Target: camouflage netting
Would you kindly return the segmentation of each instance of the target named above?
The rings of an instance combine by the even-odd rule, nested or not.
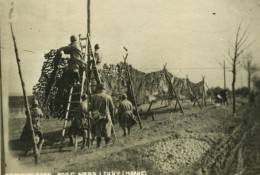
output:
[[[61,58],[60,54],[57,53],[57,50],[51,50],[49,53],[45,54],[45,62],[43,63],[42,72],[39,81],[33,88],[34,97],[39,100],[39,105],[42,109],[45,115],[55,118],[64,118],[66,110],[69,94],[70,75],[68,71],[68,64],[67,60]],[[141,72],[129,65],[129,70],[136,101],[137,105],[139,105],[150,102],[153,100],[172,99],[176,98],[172,93],[171,87],[166,79],[164,70],[148,73]],[[105,85],[108,93],[111,94],[115,104],[117,106],[119,102],[119,94],[126,93],[131,101],[134,102],[134,98],[131,94],[129,80],[126,69],[125,64],[121,62],[116,65],[111,64],[111,65],[104,64],[103,68],[101,71],[101,78]],[[168,72],[170,78],[174,88],[180,98],[187,98],[191,99],[194,98],[188,85],[186,79],[177,78]],[[202,96],[203,82],[197,83],[197,84],[190,82],[196,96],[198,97]],[[72,118],[71,114],[68,118]]]

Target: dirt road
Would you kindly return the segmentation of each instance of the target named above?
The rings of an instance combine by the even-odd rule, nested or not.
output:
[[[48,120],[43,120],[42,125],[45,133],[46,143],[42,152],[40,165],[35,167],[32,153],[29,157],[22,157],[21,146],[18,140],[23,124],[24,120],[19,119],[10,120],[10,143],[11,153],[14,158],[11,163],[15,162],[20,165],[20,168],[13,169],[12,165],[7,166],[7,171],[12,172],[100,172],[112,171],[125,172],[135,171],[139,172],[143,171],[147,174],[234,174],[238,173],[245,174],[260,174],[260,135],[259,137],[260,125],[259,108],[248,107],[243,100],[238,103],[238,112],[236,116],[232,116],[231,104],[227,107],[209,105],[201,110],[197,107],[185,106],[184,109],[185,115],[178,112],[171,112],[173,107],[163,108],[155,110],[155,122],[149,116],[147,120],[142,120],[143,128],[141,131],[138,126],[133,127],[132,136],[122,137],[122,130],[118,128],[118,123],[115,127],[118,136],[118,140],[113,140],[109,146],[98,149],[94,145],[89,149],[79,150],[75,153],[72,147],[65,147],[62,153],[58,151],[61,123],[63,122],[52,119]],[[257,103],[259,105],[259,97]]]

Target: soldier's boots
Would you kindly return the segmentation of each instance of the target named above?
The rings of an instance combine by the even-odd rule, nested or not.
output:
[[[99,137],[97,137],[97,148],[99,148],[101,143],[101,138]]]
[[[107,146],[110,142],[110,138],[105,138],[105,142]]]
[[[73,143],[73,139],[71,135],[70,138],[69,146],[73,146],[74,144]]]

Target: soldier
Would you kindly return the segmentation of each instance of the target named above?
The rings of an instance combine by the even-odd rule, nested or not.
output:
[[[38,107],[38,101],[36,100],[34,100],[32,106],[32,107],[30,110],[32,119],[32,123],[35,134],[36,143],[38,144],[38,147],[40,150],[43,143],[44,142],[42,133],[40,124],[40,120],[43,116],[42,110]],[[26,120],[26,123],[23,129],[22,133],[19,140],[25,144],[25,156],[28,156],[29,150],[30,148],[33,144],[32,135],[30,127],[30,124],[28,120]],[[26,110],[26,114],[27,116],[27,112]]]
[[[99,49],[100,48],[98,44],[97,43],[94,47],[95,51],[94,52],[94,58],[96,62],[96,65],[92,67],[94,68],[92,69],[96,69],[96,71],[94,71],[94,75],[95,77],[97,82],[100,83],[100,82],[98,78],[98,74],[97,73],[101,67],[102,57],[102,55]]]
[[[67,59],[69,59],[68,63],[69,67],[69,71],[72,73],[72,77],[74,85],[79,84],[80,84],[80,79],[79,68],[85,69],[86,64],[82,59],[81,50],[77,42],[77,40],[76,36],[72,35],[70,38],[70,42],[72,42],[67,46],[63,47],[58,50],[61,54],[62,56],[60,57]],[[70,55],[65,55],[65,54],[69,54]]]
[[[100,49],[99,45],[97,43],[94,47],[95,51],[94,52],[94,56],[96,59],[96,64],[99,66],[101,64],[102,60],[102,55],[99,49]]]
[[[137,123],[137,122],[133,113],[133,106],[131,102],[127,100],[127,95],[125,94],[122,95],[122,100],[120,104],[119,103],[118,114],[119,126],[123,129],[124,135],[123,133],[123,137],[126,137],[126,128],[128,129],[128,133],[130,136],[130,131],[131,127]]]
[[[88,135],[88,127],[87,116],[88,104],[87,95],[82,95],[81,100],[82,98],[82,102],[77,106],[77,110],[78,108],[79,112],[75,113],[74,117],[71,123],[71,125],[69,131],[69,137],[70,139],[69,146],[72,146],[73,144],[73,136],[76,137],[77,135],[81,135],[83,138],[82,148],[85,148],[87,135]],[[74,144],[76,144],[75,142],[77,141],[76,138]],[[87,140],[87,145],[89,141],[90,140]],[[91,139],[91,134],[90,137]]]
[[[106,145],[110,142],[111,133],[112,121],[111,117],[113,118],[114,111],[114,107],[112,99],[112,97],[106,93],[104,84],[99,84],[97,94],[93,95],[93,96],[90,103],[89,109],[92,113],[92,126],[94,130],[97,137],[97,147],[100,147],[101,141],[101,137],[105,137],[105,141]]]

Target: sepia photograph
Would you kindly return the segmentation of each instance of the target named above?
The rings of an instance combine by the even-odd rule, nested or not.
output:
[[[260,175],[260,55],[260,1],[256,0],[112,0],[0,0],[1,21],[0,54],[0,71],[1,91],[0,95],[1,127],[1,174],[6,175]]]

